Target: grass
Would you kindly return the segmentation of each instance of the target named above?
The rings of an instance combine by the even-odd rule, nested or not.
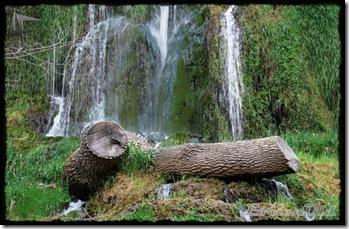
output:
[[[5,189],[6,207],[6,217],[10,220],[50,220],[52,216],[62,209],[65,204],[69,202],[70,197],[67,191],[62,185],[61,178],[65,161],[70,154],[79,147],[79,139],[75,138],[46,138],[37,133],[30,127],[27,118],[32,106],[35,106],[35,101],[27,98],[19,98],[16,103],[8,103],[7,111],[7,148],[6,153],[7,157],[6,170],[6,185]]]
[[[139,147],[133,144],[129,144],[128,146],[127,155],[121,167],[121,171],[123,171],[127,173],[131,173],[133,172],[150,170],[153,167],[154,163],[154,152],[151,150],[146,150],[148,151],[143,150]]]
[[[315,132],[300,132],[302,131],[288,132],[282,136],[291,147],[294,151],[298,152],[301,151],[316,157],[326,156],[333,157],[338,157],[338,132],[335,130],[329,130],[331,131],[313,133]]]
[[[8,158],[6,172],[6,196],[7,218],[13,220],[42,220],[62,209],[63,205],[70,201],[70,197],[67,191],[62,185],[61,177],[62,175],[64,164],[69,154],[79,147],[79,141],[76,139],[61,139],[56,142],[49,140],[45,144],[43,143],[32,149],[27,152],[21,152],[15,151],[11,143],[7,145],[7,156]]]
[[[17,180],[7,184],[5,189],[7,202],[7,219],[16,221],[17,220],[32,220],[36,221],[47,220],[51,220],[49,216],[53,216],[60,210],[62,210],[63,206],[70,201],[70,196],[64,188],[60,187],[49,187],[39,186],[40,183],[29,181]]]
[[[188,143],[189,142],[189,138],[188,134],[184,133],[177,133],[168,137],[168,138],[161,142],[160,146],[163,147],[168,147],[177,145],[182,144]]]
[[[152,193],[159,184],[159,174],[153,173],[135,172],[131,174],[127,174],[122,172],[116,175],[115,182],[109,186],[106,186],[98,192],[96,194],[88,203],[90,214],[93,215],[95,220],[105,221],[106,220],[116,220],[125,217],[130,209],[133,210],[138,209],[142,202],[146,196],[150,198],[153,197]]]

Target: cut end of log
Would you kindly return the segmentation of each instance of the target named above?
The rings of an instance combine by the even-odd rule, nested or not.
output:
[[[110,159],[117,157],[124,153],[127,147],[127,136],[123,128],[119,125],[113,122],[109,121],[102,121],[93,124],[88,130],[84,131],[84,139],[87,146],[88,146],[92,153],[99,157],[103,158]]]
[[[276,139],[277,143],[281,149],[282,153],[283,151],[284,156],[288,161],[288,165],[290,169],[294,172],[297,172],[299,168],[299,160],[297,156],[284,139],[278,136],[274,136]]]

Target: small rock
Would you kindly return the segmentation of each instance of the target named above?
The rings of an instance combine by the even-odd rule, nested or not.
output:
[[[37,185],[41,188],[56,188],[57,187],[55,183],[49,184],[40,183]]]

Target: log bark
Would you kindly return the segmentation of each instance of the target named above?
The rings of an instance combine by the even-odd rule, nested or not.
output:
[[[188,144],[176,146],[168,148],[163,148],[158,151],[155,156],[155,166],[156,170],[162,173],[180,175],[195,175],[211,177],[241,178],[254,177],[263,177],[274,176],[283,174],[296,172],[298,170],[299,160],[292,150],[282,138],[277,136],[272,137],[234,142],[199,144]]]
[[[82,139],[79,150],[77,150],[68,158],[64,168],[63,178],[67,185],[70,195],[79,199],[85,200],[100,187],[107,176],[111,175],[117,171],[122,161],[127,149],[127,137],[122,127],[112,122],[103,122],[94,123],[85,129],[82,134]]]

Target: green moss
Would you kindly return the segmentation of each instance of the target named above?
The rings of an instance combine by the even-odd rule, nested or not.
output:
[[[211,222],[224,221],[224,217],[222,215],[216,214],[201,214],[194,211],[183,216],[179,216],[173,217],[172,221],[181,221],[186,222],[184,221],[202,222]]]
[[[243,7],[241,11],[241,21],[244,27],[244,48],[242,56],[243,68],[243,76],[245,87],[245,94],[243,99],[245,120],[245,137],[250,138],[279,133],[288,130],[323,130],[337,126],[334,118],[338,115],[331,112],[331,108],[326,105],[323,95],[328,96],[330,89],[325,93],[318,82],[319,74],[318,69],[328,66],[332,73],[328,80],[323,80],[323,84],[331,80],[333,89],[331,94],[333,102],[338,96],[338,83],[339,77],[338,73],[339,65],[339,41],[337,27],[338,21],[334,15],[338,8],[330,6],[276,6],[264,5],[258,6],[252,5]],[[330,59],[314,54],[311,58],[309,53],[326,53],[329,44],[327,39],[331,40],[331,52],[324,56],[334,56]],[[317,35],[317,39],[309,40],[309,34]],[[323,23],[331,27],[323,31]],[[313,62],[314,56],[320,61]],[[321,46],[320,41],[327,44]],[[323,10],[317,12],[318,8]],[[320,20],[315,22],[315,18]],[[329,31],[333,32],[330,36]]]
[[[209,12],[208,6],[204,6],[200,9],[202,10],[196,15],[196,22],[198,26],[202,26],[206,21],[207,16],[208,18]]]
[[[223,7],[207,6],[197,13],[197,21],[198,26],[204,26],[204,34],[185,34],[183,49],[191,49],[191,54],[187,60],[179,59],[177,67],[177,78],[174,87],[174,99],[172,103],[172,124],[170,129],[172,132],[179,131],[198,132],[211,142],[230,139],[229,122],[226,117],[218,106],[218,93],[216,89],[220,87],[221,81],[221,57],[219,54],[219,22],[220,14],[226,9]],[[201,41],[200,36],[205,36],[204,41],[206,45],[200,42],[191,42],[194,41]]]
[[[185,64],[183,59],[179,59],[177,66],[177,75],[175,83],[173,88],[172,109],[172,116],[171,118],[172,124],[170,128],[171,132],[182,131],[190,131],[192,123],[191,122],[195,116],[195,100],[194,96],[195,96],[190,76],[185,70]]]
[[[141,205],[136,208],[135,212],[131,213],[124,214],[120,219],[123,220],[142,221],[154,221],[154,215],[153,211],[152,206],[146,203],[142,203]]]
[[[208,102],[205,107],[206,112],[202,115],[204,115],[203,119],[206,121],[203,124],[203,131],[204,141],[207,142],[220,142],[233,140],[230,131],[229,122],[225,116],[223,116],[221,111],[217,104],[213,102]]]

